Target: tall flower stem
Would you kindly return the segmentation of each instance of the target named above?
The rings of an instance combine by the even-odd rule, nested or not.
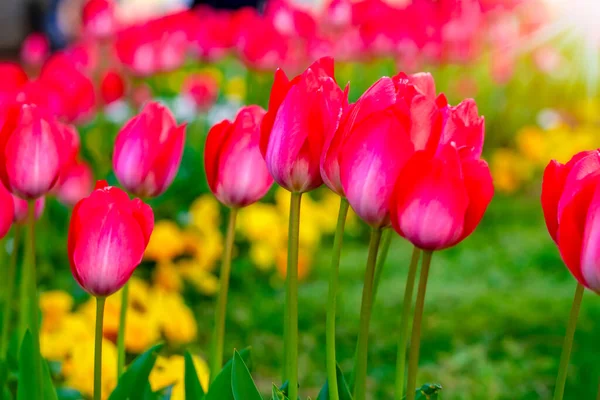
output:
[[[328,381],[329,393],[329,400],[339,400],[336,367],[336,339],[335,335],[336,331],[336,303],[338,287],[339,273],[339,268],[344,231],[349,205],[347,198],[341,197],[337,225],[334,240],[332,255],[328,296],[326,326],[326,360]]]
[[[410,264],[405,288],[402,308],[401,321],[399,336],[396,374],[396,400],[402,400],[404,397],[405,371],[406,363],[406,349],[408,334],[410,311],[411,310],[414,287],[417,269],[421,251],[416,247],[414,247]]]
[[[96,297],[96,318],[95,341],[94,371],[94,400],[101,400],[102,388],[102,381],[101,377],[102,371],[102,350],[103,328],[103,322],[105,301],[105,297]]]
[[[21,228],[19,225],[15,225],[13,232],[12,250],[8,269],[4,308],[2,328],[2,334],[0,344],[0,359],[5,361],[7,352],[8,340],[10,333],[10,326],[12,314],[16,274],[16,265],[17,261],[19,244],[21,236]]]
[[[572,305],[566,333],[563,345],[560,362],[553,400],[562,400],[563,398],[567,376],[570,357],[575,333],[578,318],[583,297],[584,287],[578,283],[576,289]]]
[[[291,197],[288,238],[287,280],[286,283],[286,302],[287,310],[286,319],[287,325],[285,341],[285,346],[287,369],[287,379],[289,383],[289,399],[296,399],[298,394],[298,290],[298,252],[301,199],[302,193],[292,193]]]
[[[600,400],[600,385],[599,383],[597,396],[596,400]]]
[[[215,316],[215,322],[212,340],[210,358],[210,382],[212,383],[222,367],[226,315],[232,256],[235,232],[237,209],[233,208],[230,211],[225,246],[220,274],[220,287],[218,295]]]
[[[408,382],[407,389],[407,400],[415,400],[416,382],[418,369],[422,321],[427,284],[431,262],[432,252],[430,251],[424,251],[423,256],[420,276],[415,309],[412,333],[409,355]]]
[[[389,251],[394,232],[392,229],[386,229],[382,235],[381,243],[378,256],[376,269],[375,272],[375,276],[373,292],[373,296],[374,302],[376,298],[379,286],[384,267]]]
[[[126,318],[128,306],[129,290],[129,281],[123,286],[121,298],[121,303],[117,341],[117,352],[118,356],[117,365],[117,378],[121,376],[124,370],[125,362],[125,345],[126,323]]]
[[[373,289],[375,270],[378,251],[382,233],[381,229],[374,228],[371,233],[367,263],[363,288],[360,321],[360,325],[354,371],[355,375],[354,400],[365,400],[366,394],[366,382],[368,354],[368,338],[373,300]]]

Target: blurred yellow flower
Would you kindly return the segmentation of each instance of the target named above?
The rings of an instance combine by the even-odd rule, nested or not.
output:
[[[256,267],[261,270],[265,271],[270,269],[274,266],[275,262],[277,248],[267,243],[261,242],[260,241],[252,244],[249,251],[249,255],[251,260]]]
[[[247,93],[247,87],[245,78],[241,76],[236,76],[229,79],[226,84],[225,91],[225,95],[228,99],[237,101],[242,102],[245,100]]]
[[[194,286],[197,291],[205,295],[211,296],[217,293],[219,286],[218,278],[210,272],[205,269],[202,262],[197,259],[188,259],[182,260],[177,264],[177,269],[182,278]]]
[[[197,325],[191,309],[188,308],[183,299],[178,293],[168,292],[158,289],[154,292],[153,301],[153,307],[156,313],[162,331],[168,340],[176,344],[184,344],[193,341],[197,335]]]
[[[206,196],[202,196],[196,199],[192,204],[189,211],[191,225],[201,232],[207,231],[211,233],[219,226],[220,220],[220,205],[214,197],[207,195]]]
[[[184,236],[180,228],[174,222],[167,220],[157,221],[154,227],[148,246],[145,253],[145,257],[152,260],[161,261],[170,260],[182,254],[185,249],[185,245]]]
[[[40,308],[44,316],[42,323],[42,329],[47,326],[51,327],[59,323],[62,318],[71,311],[73,304],[73,300],[70,295],[62,291],[47,291],[40,294]]]
[[[178,292],[182,290],[183,286],[182,278],[178,270],[174,264],[170,262],[163,262],[156,265],[153,276],[153,280],[156,285],[168,291],[174,291]]]
[[[184,385],[185,364],[184,357],[176,355],[168,358],[159,356],[149,378],[152,389],[156,391],[173,384],[170,400],[185,400]],[[193,360],[197,375],[204,390],[206,391],[208,387],[209,371],[208,366],[204,359],[197,356],[193,356]]]

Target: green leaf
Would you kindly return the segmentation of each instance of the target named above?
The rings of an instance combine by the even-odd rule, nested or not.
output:
[[[17,400],[29,400],[38,398],[39,382],[36,382],[36,376],[34,372],[36,369],[36,362],[40,358],[35,356],[35,350],[32,336],[29,330],[27,330],[23,338],[19,355],[18,383],[17,392]]]
[[[148,382],[148,378],[157,358],[159,352],[164,345],[159,343],[136,358],[121,377],[118,382],[117,386],[109,397],[109,400],[131,400],[139,398],[140,394],[145,392]]]
[[[439,394],[442,390],[442,386],[438,384],[425,384],[416,390],[416,395],[415,400],[438,400]]]
[[[234,350],[233,364],[232,369],[232,377],[231,382],[233,394],[235,400],[262,400],[262,397],[255,384],[247,366],[237,350]]]
[[[58,400],[57,393],[53,383],[48,364],[45,360],[42,360],[42,384],[43,400]]]
[[[229,361],[215,378],[203,400],[235,400],[234,397],[231,383],[233,359]],[[247,366],[251,367],[250,348],[247,348],[240,351],[239,354],[245,362]]]
[[[205,395],[204,391],[198,377],[197,372],[194,365],[193,359],[189,351],[186,351],[184,355],[185,363],[185,375],[184,379],[185,387],[185,400],[198,400],[202,399]]]
[[[279,388],[274,384],[273,383],[272,392],[272,400],[289,400]]]
[[[336,372],[338,384],[338,392],[339,400],[352,400],[352,396],[350,390],[346,381],[344,375],[339,366],[336,363]],[[327,380],[318,395],[316,400],[329,400],[329,385]]]

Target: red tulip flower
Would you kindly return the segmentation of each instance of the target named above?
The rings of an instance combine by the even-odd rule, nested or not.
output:
[[[116,101],[120,99],[124,96],[125,92],[125,82],[122,76],[115,70],[109,70],[103,75],[100,86],[100,91],[102,100],[104,105],[107,105]]]
[[[325,141],[337,127],[344,102],[345,95],[334,80],[333,58],[323,58],[314,63],[301,75],[289,81],[284,72],[277,69],[269,103],[269,109],[263,120],[262,127],[261,150],[265,158],[269,171],[277,183],[291,192],[305,192],[316,188],[322,184],[320,169],[321,155]]]
[[[11,193],[0,183],[0,238],[3,238],[9,231],[12,225],[14,218],[14,206],[13,197]]]
[[[440,141],[441,144],[448,144],[453,142],[459,150],[462,156],[477,158],[481,157],[483,147],[485,126],[484,121],[484,117],[479,116],[477,105],[473,99],[466,99],[456,106],[450,106],[446,104],[445,97],[441,96],[437,99],[438,105],[442,106],[441,110],[443,121],[443,126]]]
[[[551,161],[545,170],[544,174],[541,199],[545,220],[549,233],[558,246],[561,255],[568,269],[581,284],[597,293],[600,293],[600,270],[598,245],[599,241],[600,223],[598,208],[600,203],[600,186],[598,185],[600,173],[600,151],[596,150],[578,153],[568,162],[564,165],[556,161]]]
[[[82,288],[94,296],[108,296],[116,292],[128,281],[135,269],[141,262],[154,225],[153,210],[139,199],[131,200],[125,192],[120,189],[108,186],[105,181],[99,181],[90,196],[81,200],[74,208],[70,223],[68,243],[68,252],[73,276]]]
[[[50,54],[50,44],[48,39],[43,33],[32,33],[26,37],[21,48],[21,59],[24,64],[35,67],[40,67],[45,61]]]
[[[479,223],[493,196],[494,190],[488,165],[485,161],[473,158],[461,159],[458,149],[453,145],[442,145],[433,157],[424,150],[415,153],[403,168],[399,176],[390,205],[390,210],[392,225],[397,232],[419,248],[430,251],[443,249],[456,245],[472,233]]]
[[[118,180],[130,192],[141,197],[155,197],[164,192],[172,182],[178,170],[182,158],[185,139],[185,124],[178,126],[171,112],[164,106],[156,102],[151,102],[146,105],[140,114],[131,119],[121,130],[116,139],[113,160],[113,167]]]
[[[57,187],[55,193],[59,201],[67,205],[72,206],[82,199],[90,194],[93,188],[94,179],[92,169],[85,162],[76,162],[64,169]]]
[[[85,32],[95,38],[105,38],[110,36],[117,30],[116,7],[112,0],[88,0],[84,6],[82,12],[82,18],[83,28]]]
[[[435,85],[430,74],[417,74],[409,76],[402,73],[392,78],[385,77],[376,82],[360,97],[356,103],[348,107],[333,138],[326,143],[322,158],[321,169],[325,182],[335,191],[346,196],[350,204],[358,215],[371,226],[379,228],[389,225],[389,203],[397,177],[404,165],[416,150],[436,151],[441,131],[442,116],[435,98]]]
[[[18,224],[23,224],[27,223],[28,215],[28,202],[18,197],[13,195],[14,209],[14,222]],[[45,207],[45,197],[41,197],[35,200],[35,218],[39,219],[43,212]]]
[[[8,190],[22,198],[31,200],[42,196],[50,191],[57,182],[66,158],[65,143],[59,123],[48,113],[34,105],[19,105],[15,104],[5,108],[0,116],[0,178]]]
[[[22,67],[15,63],[7,62],[0,62],[0,76],[4,77],[0,81],[0,106],[8,102],[14,101],[16,93],[27,84],[28,78],[27,74]]]
[[[205,148],[205,168],[209,186],[214,195],[224,204],[232,208],[244,207],[261,199],[268,191],[274,182],[268,170],[259,148],[261,122],[265,112],[260,106],[249,106],[241,109],[233,123],[227,120],[216,125],[209,131]]]

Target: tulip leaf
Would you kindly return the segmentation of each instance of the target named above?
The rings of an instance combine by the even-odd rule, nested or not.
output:
[[[43,383],[42,381],[43,400],[58,400],[57,392],[53,384],[52,378],[48,364],[45,360],[42,360],[42,375]]]
[[[185,363],[185,374],[184,378],[185,392],[185,400],[199,400],[203,398],[205,394],[197,374],[194,364],[193,359],[189,351],[186,351],[184,355]]]
[[[255,384],[249,370],[244,361],[238,352],[234,350],[231,382],[233,394],[235,400],[262,400],[262,397]]]
[[[109,400],[125,400],[139,398],[140,393],[145,393],[148,382],[148,378],[156,361],[159,352],[164,344],[158,344],[145,352],[134,360],[119,380],[116,389],[109,395]]]
[[[17,390],[17,400],[29,400],[39,398],[40,393],[38,391],[40,387],[39,382],[36,382],[36,363],[39,359],[35,354],[35,349],[32,335],[28,329],[23,338],[19,355],[18,383]]]
[[[438,384],[425,384],[416,390],[416,395],[415,400],[439,400],[439,395],[442,390],[442,386]]]
[[[216,377],[210,386],[203,400],[235,400],[232,389],[232,373],[233,359],[226,363],[224,367]],[[245,362],[247,366],[251,367],[250,348],[245,348],[238,353]]]
[[[339,400],[352,400],[352,396],[350,390],[346,381],[344,375],[339,366],[336,363],[336,372],[338,384],[338,392]],[[329,385],[327,380],[318,395],[316,400],[329,400]]]
[[[272,400],[289,400],[287,396],[275,385],[273,383],[272,392]]]

